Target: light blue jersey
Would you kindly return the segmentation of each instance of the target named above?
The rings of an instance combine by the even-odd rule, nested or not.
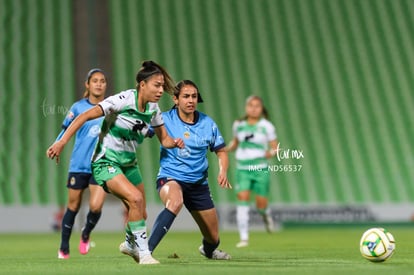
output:
[[[91,160],[100,131],[100,127],[103,119],[102,117],[96,119],[87,121],[76,133],[75,143],[73,149],[70,161],[69,169],[69,173],[91,173]],[[66,130],[75,118],[82,113],[95,106],[94,104],[91,104],[87,98],[83,98],[72,105],[69,111],[62,124],[63,131],[59,135],[56,140],[60,139]]]
[[[160,159],[160,168],[157,178],[172,178],[178,181],[189,183],[202,183],[207,184],[208,163],[207,156],[207,150],[214,152],[226,146],[225,142],[215,122],[210,117],[203,113],[195,111],[195,124],[189,124],[182,121],[179,117],[176,108],[162,113],[165,126],[170,136],[177,138],[182,138],[185,144],[185,149],[176,148],[168,149],[161,146]]]

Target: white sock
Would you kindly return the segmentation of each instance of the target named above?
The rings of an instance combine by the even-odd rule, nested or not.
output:
[[[134,248],[135,246],[135,236],[131,233],[126,233],[125,242],[130,248]]]
[[[248,233],[249,213],[249,206],[245,205],[238,205],[237,208],[237,212],[236,216],[237,222],[240,238],[240,240],[247,241],[248,241],[249,237]]]
[[[135,237],[135,242],[138,248],[140,258],[146,255],[150,255],[151,253],[148,248],[148,239],[146,233],[146,227],[142,228],[142,229],[135,231],[132,232]]]

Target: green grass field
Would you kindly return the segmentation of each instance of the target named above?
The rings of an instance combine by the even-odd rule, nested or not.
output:
[[[0,274],[165,274],[192,274],[319,274],[412,274],[414,269],[414,254],[413,227],[407,226],[389,226],[385,227],[394,235],[396,242],[396,252],[388,261],[381,263],[372,263],[359,256],[359,238],[368,226],[302,227],[286,227],[280,232],[269,234],[262,232],[252,232],[250,238],[250,246],[246,248],[235,248],[235,244],[238,240],[238,234],[234,232],[221,232],[221,248],[232,255],[231,261],[221,261],[209,260],[199,255],[198,250],[201,238],[199,232],[177,232],[171,231],[161,243],[153,255],[162,263],[160,265],[142,266],[137,264],[129,257],[118,252],[118,245],[123,239],[123,232],[107,233],[95,232],[92,239],[97,245],[90,250],[89,255],[80,255],[77,249],[79,238],[79,232],[74,233],[71,240],[71,258],[67,260],[57,260],[57,253],[60,237],[58,233],[42,234],[0,234]],[[179,258],[171,257],[175,252]]]

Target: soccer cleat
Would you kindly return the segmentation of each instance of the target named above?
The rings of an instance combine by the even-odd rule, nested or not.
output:
[[[270,214],[265,214],[263,217],[263,219],[265,226],[267,232],[270,233],[274,232],[275,228],[274,227],[274,223],[272,218]]]
[[[230,260],[231,258],[231,256],[227,253],[221,250],[217,249],[215,249],[212,254],[212,255],[211,259],[218,260]],[[202,244],[199,248],[199,250],[200,254],[206,257],[203,246]]]
[[[85,243],[81,237],[81,239],[79,245],[79,250],[80,254],[84,255],[88,253],[90,248],[90,243],[89,238]]]
[[[247,240],[243,240],[238,243],[236,245],[237,248],[247,247],[248,245],[248,241]]]
[[[58,251],[58,259],[69,259],[69,253],[64,253],[63,251],[59,250]]]
[[[119,247],[120,252],[131,257],[138,263],[140,263],[140,261],[139,252],[137,247],[131,248],[126,242],[122,242]]]
[[[151,254],[149,254],[144,256],[140,259],[139,264],[158,264],[161,263],[157,260],[153,258]]]

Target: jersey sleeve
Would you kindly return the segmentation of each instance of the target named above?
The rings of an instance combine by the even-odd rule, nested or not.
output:
[[[68,127],[70,127],[69,126],[75,118],[79,115],[79,111],[77,107],[77,105],[76,103],[72,105],[67,114],[64,120],[63,119],[62,128],[64,128],[64,129]]]
[[[61,128],[62,128],[61,132],[59,134],[56,139],[56,141],[60,140],[61,136],[62,137],[66,130],[75,118],[79,115],[79,111],[75,102],[71,107],[66,115],[65,119],[63,120]]]
[[[160,109],[158,105],[159,104],[152,104],[151,106],[152,110],[153,108],[154,114],[150,122],[150,126],[153,127],[158,127],[164,125],[164,122],[162,114]]]
[[[268,122],[267,125],[267,136],[269,141],[271,141],[276,140],[277,136],[275,126],[270,122]]]
[[[241,122],[237,120],[233,122],[232,129],[233,137],[237,137],[237,130],[238,126],[240,123]]]
[[[225,147],[226,144],[225,143],[222,135],[215,122],[213,122],[212,127],[212,135],[213,133],[212,140],[210,146],[210,151],[214,152],[224,147]]]
[[[105,116],[114,113],[121,111],[124,107],[128,106],[130,99],[129,100],[130,95],[125,91],[123,92],[118,93],[120,94],[113,95],[108,97],[99,103],[98,104],[102,109],[104,113]]]

